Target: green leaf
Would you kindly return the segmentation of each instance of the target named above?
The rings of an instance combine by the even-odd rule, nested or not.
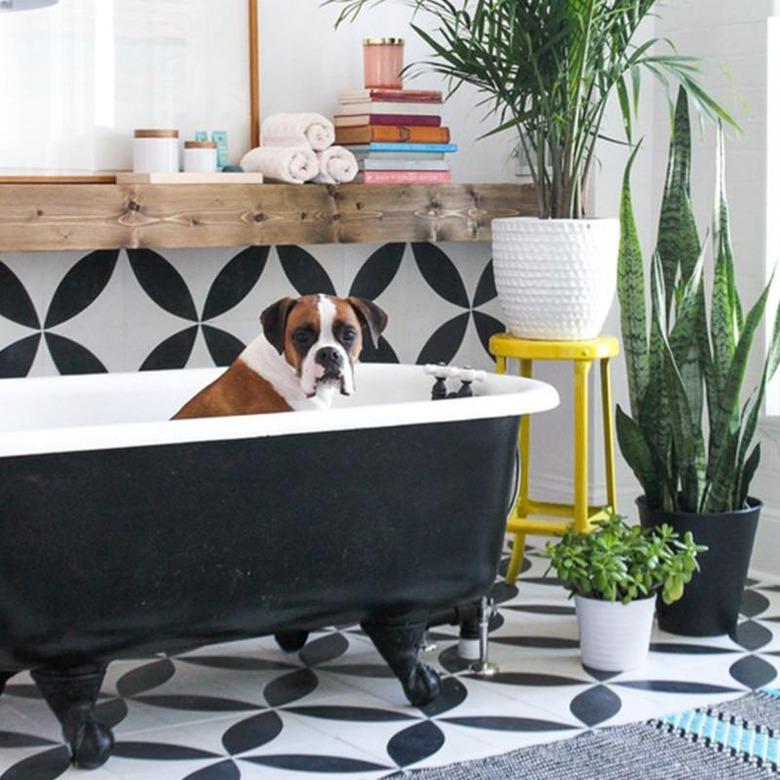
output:
[[[684,386],[697,439],[701,438],[704,390],[702,364],[699,335],[704,303],[703,285],[702,280],[704,257],[704,250],[702,250],[689,278],[682,288],[679,302],[675,305],[676,319],[669,338],[670,346]]]
[[[661,259],[666,293],[666,313],[668,318],[673,302],[673,293],[678,275],[687,282],[701,251],[690,195],[691,137],[687,93],[681,88],[678,95],[670,144],[667,171],[658,229],[657,252]]]
[[[726,433],[739,419],[740,413],[739,408],[741,391],[748,360],[756,332],[763,318],[771,286],[771,282],[765,289],[747,316],[726,377],[719,391],[713,417],[710,421],[710,435],[708,479],[713,480],[715,467],[720,461],[720,455],[726,444]]]
[[[775,313],[773,334],[771,339],[767,357],[766,377],[765,381],[771,381],[780,366],[780,305]]]
[[[652,270],[657,301],[654,307],[654,320],[663,349],[664,358],[662,375],[668,389],[670,417],[673,447],[678,459],[676,464],[680,478],[680,492],[681,510],[686,511],[697,511],[704,478],[704,445],[699,420],[697,420],[673,351],[660,313],[663,305],[663,270],[660,259],[656,254]],[[688,297],[693,297],[693,293],[687,288]]]
[[[738,500],[736,503],[736,508],[746,507],[749,494],[750,486],[760,463],[761,455],[761,443],[755,445],[750,455],[742,466],[740,470],[738,489]]]
[[[730,237],[729,212],[725,189],[725,151],[722,127],[719,126],[717,140],[716,188],[716,201],[713,220],[713,239],[715,254],[715,264],[711,311],[714,392],[719,393],[723,390],[734,356],[736,346],[743,323],[741,307],[734,280],[733,254]]]
[[[616,429],[619,446],[626,461],[641,484],[650,506],[658,506],[661,495],[661,488],[659,476],[656,470],[654,458],[649,445],[637,423],[622,410],[618,404],[616,412]]]
[[[625,169],[620,206],[620,225],[621,229],[618,265],[618,294],[621,316],[621,327],[627,371],[631,414],[639,418],[640,401],[644,395],[648,384],[647,346],[647,330],[643,263],[641,247],[633,211],[630,179],[632,167],[640,146],[637,146],[632,153]]]
[[[727,511],[734,509],[734,496],[737,480],[737,458],[740,427],[738,421],[733,421],[732,425],[723,435],[722,444],[718,452],[718,458],[714,463],[710,463],[711,468],[707,480],[707,488],[702,498],[700,506],[695,510],[704,513],[715,513]]]

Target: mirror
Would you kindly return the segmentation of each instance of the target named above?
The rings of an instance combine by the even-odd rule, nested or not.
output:
[[[57,4],[35,10],[0,13],[0,105],[3,111],[0,132],[0,173],[35,174],[44,170],[57,174],[126,170],[132,168],[132,135],[135,128],[177,128],[181,140],[193,138],[197,130],[225,130],[228,134],[230,160],[235,163],[257,141],[259,116],[257,0],[84,0],[60,0]]]

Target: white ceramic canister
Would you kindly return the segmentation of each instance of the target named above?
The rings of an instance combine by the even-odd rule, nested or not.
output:
[[[135,129],[134,134],[133,157],[133,172],[138,173],[173,173],[179,171],[179,130],[165,129]]]
[[[217,146],[216,142],[210,141],[185,141],[184,148],[184,166],[183,168],[185,172],[203,172],[212,173],[216,171],[217,167]]]

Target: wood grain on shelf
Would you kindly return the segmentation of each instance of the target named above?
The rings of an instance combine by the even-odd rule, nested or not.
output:
[[[117,175],[116,171],[47,170],[21,169],[17,170],[7,169],[0,169],[0,184],[115,184]]]
[[[492,218],[536,214],[534,192],[529,186],[512,184],[392,185],[175,185],[57,185],[0,185],[0,251],[81,250],[112,248],[161,248],[292,244],[412,242],[416,241],[489,241]]]

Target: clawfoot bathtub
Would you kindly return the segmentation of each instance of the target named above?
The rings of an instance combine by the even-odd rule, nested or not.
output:
[[[519,417],[556,406],[557,393],[544,384],[514,377],[489,376],[474,398],[430,402],[431,378],[416,366],[359,366],[356,394],[331,411],[162,422],[219,372],[203,370],[0,381],[0,688],[16,671],[29,670],[62,726],[78,766],[96,768],[108,758],[113,742],[110,730],[95,720],[93,709],[107,664],[114,659],[150,652],[174,652],[204,644],[276,633],[285,649],[299,649],[310,629],[359,621],[400,681],[411,703],[422,705],[437,695],[437,674],[418,661],[419,648],[430,616],[485,596],[494,580],[501,550]]]

